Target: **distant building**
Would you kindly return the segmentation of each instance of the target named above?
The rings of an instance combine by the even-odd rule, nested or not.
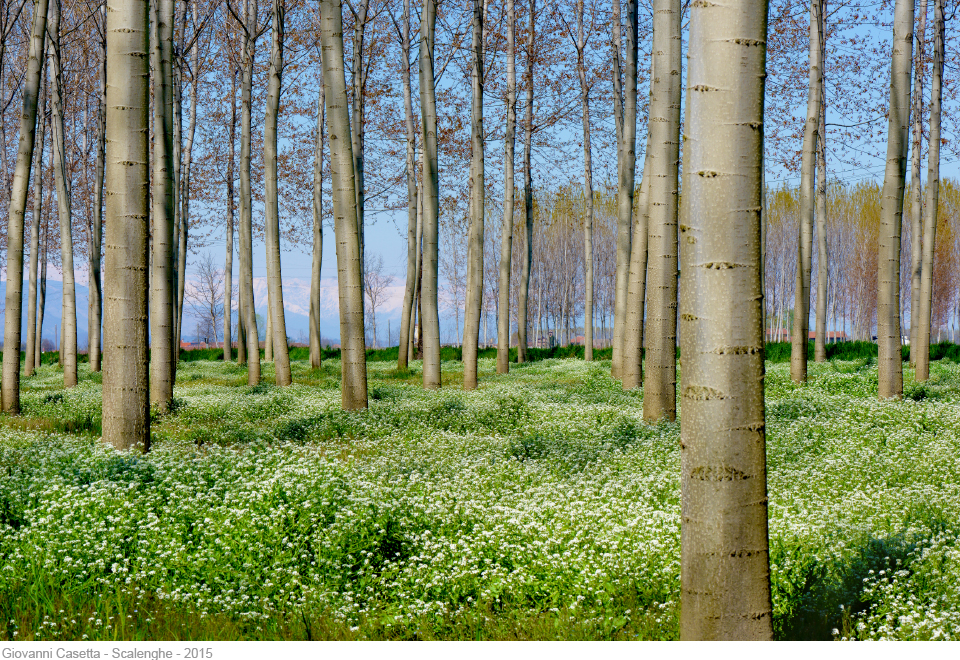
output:
[[[779,332],[769,328],[766,332],[766,340],[769,342],[789,342],[792,340],[790,331],[786,329],[779,330]],[[825,343],[835,343],[849,341],[849,338],[844,331],[826,331]],[[816,336],[816,331],[810,331],[807,337],[811,340],[815,340]]]

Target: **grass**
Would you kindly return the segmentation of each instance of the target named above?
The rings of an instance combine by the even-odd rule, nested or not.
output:
[[[99,442],[100,376],[80,367],[80,386],[64,391],[56,365],[45,365],[23,384],[21,417],[0,416],[0,622],[0,639],[670,639],[679,633],[679,426],[642,422],[642,392],[624,392],[609,377],[609,364],[544,356],[497,376],[492,355],[480,359],[481,389],[463,393],[461,364],[445,361],[443,390],[425,393],[419,386],[421,364],[398,372],[394,352],[369,363],[370,409],[355,414],[340,411],[339,362],[331,356],[319,370],[294,359],[292,388],[274,387],[272,363],[264,363],[264,384],[247,388],[244,368],[215,361],[181,359],[172,412],[152,416],[154,451],[146,456],[118,453]],[[953,639],[960,634],[960,367],[949,357],[932,365],[932,381],[918,385],[906,368],[904,401],[877,402],[875,357],[865,356],[810,365],[810,383],[800,387],[790,382],[788,364],[769,362],[766,381],[772,589],[776,635],[785,639]]]

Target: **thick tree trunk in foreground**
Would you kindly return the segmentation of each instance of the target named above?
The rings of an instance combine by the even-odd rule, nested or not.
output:
[[[23,111],[21,116],[18,151],[11,192],[7,231],[6,269],[7,273],[4,330],[4,346],[14,348],[3,352],[2,393],[2,409],[6,413],[20,414],[20,355],[22,312],[24,221],[33,156],[36,124],[38,95],[45,51],[45,37],[48,5],[47,0],[35,0],[26,76],[24,80]]]
[[[174,0],[157,0],[156,29],[157,41],[153,46],[154,60],[158,68],[154,78],[154,131],[152,216],[153,224],[152,286],[150,318],[151,329],[150,358],[151,403],[163,410],[167,409],[172,399],[177,350],[175,333],[177,318],[175,307],[175,245],[173,169],[173,36]]]
[[[927,0],[920,0],[917,32],[915,36],[916,48],[914,55],[916,62],[914,71],[913,105],[912,112],[913,116],[911,162],[910,195],[911,261],[910,364],[916,366],[916,352],[914,348],[917,344],[919,326],[921,322],[920,313],[922,258],[923,213],[921,171],[923,88],[923,67],[927,5]]]
[[[43,176],[43,154],[45,138],[46,93],[45,88],[46,76],[41,81],[39,96],[39,117],[37,141],[35,147],[36,163],[34,171],[32,221],[31,228],[27,321],[27,335],[25,355],[24,376],[28,377],[32,375],[39,364],[37,352],[39,344],[37,340],[37,281],[39,264],[40,238],[40,229],[42,214]]]
[[[928,159],[928,176],[926,206],[923,231],[923,259],[920,292],[919,324],[916,347],[916,381],[926,381],[929,377],[929,365],[930,357],[932,294],[933,272],[938,216],[939,176],[941,131],[941,106],[942,82],[944,66],[945,30],[943,0],[934,0],[934,53],[931,96],[930,125]]]
[[[764,378],[760,247],[762,195],[764,82],[767,4],[765,0],[732,0],[724,4],[696,3],[691,6],[689,71],[685,123],[683,221],[681,247],[682,400],[681,447],[681,598],[680,637],[686,640],[768,640],[772,638],[772,611],[769,578],[763,384]]]
[[[532,147],[534,90],[534,72],[535,10],[535,0],[530,0],[526,55],[526,76],[527,80],[524,135],[524,159],[523,163],[524,185],[525,237],[521,276],[518,297],[518,363],[527,362],[528,337],[527,332],[529,287],[533,254],[533,204],[531,151]]]
[[[439,182],[437,154],[437,125],[436,92],[434,68],[434,49],[436,14],[436,0],[425,0],[421,22],[420,67],[420,90],[423,144],[422,150],[423,168],[423,246],[421,294],[422,298],[423,383],[424,389],[439,389],[441,384],[440,339],[438,299],[438,256]]]
[[[409,348],[413,331],[413,310],[417,279],[417,258],[419,250],[419,244],[417,240],[417,220],[418,194],[416,172],[416,138],[412,97],[410,56],[411,52],[410,23],[410,0],[404,0],[401,48],[404,60],[402,76],[406,137],[406,174],[408,197],[407,211],[408,217],[407,240],[407,272],[401,317],[400,335],[398,345],[398,369],[407,370],[409,361]]]
[[[483,113],[483,90],[484,82],[483,59],[484,55],[483,42],[483,10],[480,0],[473,0],[472,50],[473,54],[471,128],[471,167],[472,179],[467,264],[467,277],[462,354],[465,390],[476,389],[478,377],[478,359],[481,312],[483,297],[483,260],[485,187]]]
[[[647,287],[648,291],[646,345],[647,368],[643,400],[645,420],[654,422],[664,419],[672,421],[676,419],[676,367],[679,169],[679,156],[681,87],[681,0],[655,0],[654,5],[654,71],[651,86],[650,121],[650,169],[644,172],[644,186],[648,183],[649,247]]]
[[[149,110],[148,5],[147,0],[107,0],[107,110],[105,204],[106,233],[103,398],[103,439],[118,449],[149,449],[150,433],[147,341],[148,335],[148,291],[149,173],[148,114]]]
[[[515,0],[506,0],[506,74],[507,98],[506,121],[504,144],[504,191],[503,222],[501,232],[501,252],[499,272],[497,373],[508,373],[509,369],[511,278],[513,235],[514,231],[515,185],[514,162],[515,156],[516,106],[516,62],[515,39],[516,23]]]
[[[823,31],[823,0],[811,0],[810,11],[808,100],[802,152],[800,195],[800,214],[794,314],[791,338],[791,379],[798,384],[807,381],[810,287],[813,227],[815,206],[815,172],[818,142],[822,84],[821,42]]]
[[[638,16],[636,0],[627,0],[626,8],[627,14],[626,57],[624,65],[624,78],[623,123],[618,153],[620,160],[618,166],[618,218],[617,251],[614,316],[614,332],[612,374],[614,378],[621,378],[625,330],[625,323],[629,282],[629,267],[631,256],[631,226],[633,219],[633,211],[636,159]]]
[[[350,119],[348,114],[343,49],[341,3],[337,0],[321,0],[321,34],[323,57],[323,72],[331,150],[331,175],[333,194],[340,308],[342,383],[342,405],[345,410],[361,409],[367,407],[367,389],[363,299],[359,238],[358,234],[354,164],[351,141]]]
[[[324,87],[321,82],[318,95],[315,146],[312,208],[313,214],[313,232],[311,270],[311,283],[309,317],[309,351],[311,368],[317,369],[321,368],[322,356],[320,321],[321,287],[321,276],[323,237],[322,216],[323,164],[325,109]],[[322,70],[322,53],[321,55],[321,72]]]
[[[252,261],[252,202],[251,179],[251,104],[255,41],[257,26],[256,1],[247,0],[246,4],[242,59],[241,106],[240,187],[240,208],[239,239],[241,311],[244,317],[243,326],[246,337],[246,354],[248,369],[248,385],[253,386],[260,382],[261,376],[258,329],[256,324],[253,288]]]
[[[880,234],[878,256],[877,325],[879,398],[901,398],[903,389],[902,378],[901,336],[899,304],[902,214],[909,132],[912,53],[912,34],[914,26],[914,0],[897,0],[895,7],[889,110],[887,156],[881,202]]]
[[[269,295],[269,314],[272,321],[272,340],[275,369],[275,381],[278,386],[286,386],[292,384],[281,282],[278,184],[277,173],[277,131],[283,61],[285,8],[282,0],[273,0],[272,45],[264,127],[265,205],[265,237]]]

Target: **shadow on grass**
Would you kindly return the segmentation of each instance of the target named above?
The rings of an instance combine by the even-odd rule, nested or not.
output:
[[[911,570],[912,552],[922,543],[944,529],[945,524],[934,511],[919,512],[919,517],[928,519],[927,534],[919,535],[902,532],[882,538],[872,535],[866,538],[855,551],[840,559],[821,559],[815,550],[801,545],[786,546],[781,542],[771,541],[770,562],[781,569],[771,575],[774,605],[774,633],[778,640],[832,640],[834,630],[847,637],[855,635],[855,618],[874,605],[866,595],[864,589],[865,579],[885,571]]]

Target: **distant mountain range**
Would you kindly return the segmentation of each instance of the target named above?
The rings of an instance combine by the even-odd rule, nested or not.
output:
[[[308,279],[288,278],[282,283],[287,334],[293,341],[305,340],[309,327],[309,305],[310,283]],[[338,289],[336,279],[328,279],[321,282],[321,336],[335,344],[340,341]],[[382,344],[385,340],[388,323],[394,335],[398,331],[404,290],[403,281],[399,280],[396,285],[388,288],[384,303],[377,312],[378,332]],[[62,296],[62,281],[47,280],[43,337],[56,342],[61,322]],[[78,343],[82,350],[87,344],[87,328],[88,290],[86,286],[76,285],[77,305]],[[256,311],[265,316],[267,308],[267,278],[254,278],[254,292]],[[186,341],[196,340],[196,321],[189,304],[185,303],[186,308],[182,338]],[[22,333],[24,342],[26,337],[26,303],[27,283],[24,282]],[[5,300],[5,281],[0,281],[0,301]],[[234,319],[236,317],[237,301],[233,300]],[[0,309],[0,319],[4,315]]]

